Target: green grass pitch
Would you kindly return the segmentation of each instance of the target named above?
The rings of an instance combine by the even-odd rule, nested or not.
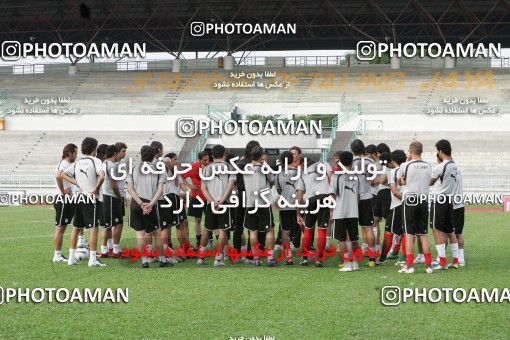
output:
[[[261,337],[271,335],[278,339],[385,338],[507,338],[510,334],[510,304],[407,303],[396,307],[385,307],[380,303],[381,287],[388,285],[404,287],[504,288],[510,286],[510,226],[508,213],[467,212],[465,231],[467,267],[426,275],[422,264],[418,266],[415,275],[398,274],[392,259],[386,266],[374,268],[363,266],[359,272],[341,273],[337,271],[338,258],[328,259],[324,268],[294,266],[271,268],[229,263],[223,268],[213,268],[211,259],[208,266],[198,268],[192,259],[171,268],[138,269],[137,265],[114,259],[103,260],[109,267],[89,269],[85,262],[73,267],[51,263],[54,210],[49,207],[0,207],[0,287],[29,287],[104,288],[129,287],[129,304],[80,304],[76,303],[4,304],[0,306],[0,338],[116,338],[227,339],[231,337]],[[134,241],[134,233],[126,227],[124,237],[131,246]],[[69,234],[67,230],[63,249],[66,256]]]

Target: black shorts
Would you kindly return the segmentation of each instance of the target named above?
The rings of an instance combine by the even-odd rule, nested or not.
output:
[[[419,202],[415,205],[411,205],[407,204],[404,199],[403,204],[403,220],[404,232],[408,234],[415,235],[426,235],[428,231],[428,203],[424,201],[423,202]]]
[[[255,213],[251,214],[248,212],[254,209],[248,206],[245,210],[244,222],[243,223],[244,227],[252,231],[266,232],[274,228],[274,222],[272,209],[270,207],[264,208],[259,208]]]
[[[144,231],[147,233],[151,233],[159,229],[158,218],[159,213],[159,209],[158,204],[154,206],[149,214],[144,215],[142,209],[133,199],[130,206],[130,227],[137,231]],[[145,203],[151,202],[145,199],[139,198]]]
[[[111,196],[107,195],[103,195],[103,201],[102,206],[104,221],[104,226],[107,228],[121,224],[123,224],[123,200],[120,200],[116,197]]]
[[[402,217],[402,205],[400,205],[396,207],[392,209],[391,209],[387,219],[386,220],[386,224],[385,231],[391,232],[393,234],[399,235],[399,236],[403,234]]]
[[[188,212],[187,215],[190,216],[197,218],[202,218],[202,214],[203,215],[205,210],[205,206],[203,207],[194,207],[194,205],[198,205],[199,203],[198,199],[195,197],[196,198],[191,198],[189,202]]]
[[[163,229],[173,226],[177,226],[187,218],[185,210],[183,206],[184,203],[178,195],[172,193],[165,195],[166,199],[158,201],[160,217],[160,227]],[[171,207],[162,207],[169,204],[171,201]],[[180,210],[180,211],[176,213],[173,211],[177,211]]]
[[[226,212],[220,214],[216,214],[212,212],[211,204],[207,204],[205,211],[205,222],[204,226],[206,230],[210,231],[217,230],[229,230],[233,224],[234,214],[235,213],[233,208],[227,208]]]
[[[88,201],[82,202],[77,203],[74,216],[73,225],[76,228],[82,229],[83,228],[87,229],[97,227],[100,225],[100,218],[99,220],[100,208],[99,201],[97,200],[93,203]]]
[[[67,226],[71,221],[75,213],[75,204],[71,203],[66,203],[63,196],[59,195],[58,202],[57,199],[53,205],[55,210],[55,226]]]
[[[462,235],[464,226],[465,213],[465,209],[466,208],[462,207],[461,208],[453,209],[453,224],[454,230],[456,235]]]
[[[280,229],[284,230],[285,231],[289,231],[293,228],[297,228],[298,227],[296,210],[281,210],[279,211],[280,221]]]
[[[358,221],[359,225],[365,227],[370,227],[373,225],[374,221],[374,215],[373,210],[372,199],[367,199],[363,200],[359,200],[358,205],[358,217],[359,215]]]
[[[233,228],[239,230],[243,231],[242,230],[244,226],[244,222],[245,210],[247,209],[239,204],[237,207],[233,208],[234,214],[233,224],[232,226]]]
[[[337,241],[344,242],[347,240],[348,235],[350,242],[357,242],[359,237],[358,234],[358,218],[345,218],[343,219],[334,219],[334,225],[333,236]]]
[[[453,223],[453,206],[451,202],[446,202],[442,203],[436,202],[432,202],[430,209],[430,227],[439,231],[445,233],[449,234],[454,232]]]
[[[316,223],[319,229],[326,229],[329,227],[330,215],[330,208],[321,207],[316,213],[312,214],[308,213],[304,214],[305,227],[309,229],[315,228]],[[308,211],[313,211],[317,210],[318,202],[323,200],[330,195],[326,194],[322,194],[314,196],[309,199],[308,207],[305,209]]]
[[[97,200],[98,214],[99,222],[99,226],[100,226],[104,227],[105,225],[104,215],[103,212],[103,202],[98,200]]]
[[[125,216],[126,214],[126,209],[125,204],[126,200],[125,197],[122,197],[121,202],[122,216]]]
[[[374,213],[374,216],[387,219],[390,212],[391,198],[391,193],[390,189],[385,188],[378,191],[375,202],[375,205],[373,209]]]

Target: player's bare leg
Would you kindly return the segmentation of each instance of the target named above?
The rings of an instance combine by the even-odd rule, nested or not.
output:
[[[456,233],[450,233],[446,235],[446,239],[449,241],[450,245],[451,252],[452,258],[452,268],[454,269],[458,269],[459,267],[459,257],[458,255],[459,251],[459,247],[458,240],[455,234]]]
[[[83,229],[79,229],[78,238],[78,242],[76,246],[76,247],[81,248],[88,248],[88,244],[86,240],[84,235],[84,231]]]
[[[405,233],[403,237],[404,241],[403,246],[405,248],[406,256],[405,266],[400,270],[399,269],[399,273],[405,273],[409,274],[414,273],[414,245],[415,235]]]
[[[285,264],[287,265],[291,265],[293,264],[292,255],[292,251],[290,248],[290,230],[288,231],[282,230],[282,245],[284,253],[285,260]]]
[[[188,220],[183,220],[177,227],[177,237],[179,241],[181,249],[185,254],[191,246],[189,240],[189,233]],[[182,261],[186,259],[186,255],[183,254],[181,257]]]
[[[123,228],[123,224],[117,224],[114,228],[112,232],[113,246],[113,253],[114,257],[117,257],[119,255],[120,251],[120,242]]]
[[[99,256],[101,258],[108,258],[110,254],[109,253],[109,246],[108,241],[110,241],[112,237],[112,230],[110,230],[114,227],[109,227],[111,228],[103,228],[101,232],[102,240],[101,246],[101,250]]]
[[[145,239],[145,243],[147,246],[148,250],[152,250],[153,238],[152,239],[153,235],[152,233],[146,233],[144,234]]]
[[[107,265],[101,264],[97,259],[97,245],[98,231],[98,227],[92,227],[91,229],[90,227],[89,246],[89,267],[94,267],[98,266],[102,267]]]
[[[200,243],[198,251],[198,258],[197,263],[199,266],[205,264],[205,248],[208,242],[208,235],[209,231],[205,228],[204,227],[201,231]]]
[[[53,239],[54,245],[54,253],[53,262],[65,262],[66,258],[62,255],[61,251],[63,242],[63,236],[65,232],[66,228],[66,226],[57,226],[56,225]]]
[[[464,250],[464,239],[462,234],[456,234],[456,238],[458,243],[458,250],[459,266],[463,267],[464,265],[465,267]]]
[[[265,248],[268,249],[268,253],[267,264],[269,266],[276,266],[276,262],[274,258],[275,235],[274,230],[275,229],[270,229],[270,230],[266,232],[265,244]]]
[[[199,248],[201,244],[202,231],[201,228],[201,218],[194,217],[194,227],[196,238],[197,244],[196,242],[196,247]]]
[[[424,256],[424,252],[422,248],[422,246],[420,242],[417,242],[418,252],[418,254],[416,258],[415,259],[415,264],[420,264],[424,263],[425,259]]]
[[[138,250],[141,254],[145,252],[147,247],[146,239],[146,233],[143,231],[136,231],[136,236],[137,246]],[[149,258],[146,256],[142,256],[141,259],[142,263],[141,267],[144,268],[148,268],[149,266]]]
[[[437,252],[438,254],[438,260],[434,265],[434,269],[438,270],[442,270],[447,269],[446,249],[447,235],[436,228],[433,228],[433,234]]]
[[[382,219],[380,217],[374,216],[373,233],[374,233],[375,243],[375,250],[376,252],[380,250],[380,223]]]
[[[254,263],[256,266],[260,266],[261,264],[260,260],[260,256],[256,254],[263,251],[263,249],[261,249],[261,245],[258,240],[258,231],[256,230],[250,230],[249,233],[249,238],[251,250],[252,251],[254,255],[253,257]]]
[[[77,261],[75,257],[75,251],[78,240],[80,229],[73,227],[70,237],[70,242],[69,251],[68,264],[71,265],[77,264]]]
[[[158,255],[159,263],[159,267],[167,267],[172,266],[175,264],[168,260],[171,256],[171,251],[168,246],[167,241],[169,237],[169,232],[170,228],[166,228],[164,229],[158,230],[154,232],[154,236],[156,245],[156,251]]]
[[[216,251],[214,265],[216,267],[220,267],[226,265],[223,261],[223,250],[228,241],[227,230],[217,230],[217,233],[215,230],[215,234],[217,234],[218,238],[217,248]]]
[[[375,237],[374,232],[372,226],[363,226],[362,228],[363,240],[367,243],[369,251],[369,260],[366,264],[370,267],[375,267]]]
[[[417,235],[418,242],[421,243],[422,248],[424,257],[425,259],[426,272],[428,273],[432,273],[433,271],[431,265],[432,261],[431,256],[430,242],[428,236],[429,235],[419,235],[418,237]]]
[[[340,258],[342,265],[339,270],[343,272],[352,271],[352,263],[351,259],[355,258],[354,257],[354,254],[353,254],[349,251],[347,247],[347,243],[342,241],[338,243],[339,252],[340,254]]]

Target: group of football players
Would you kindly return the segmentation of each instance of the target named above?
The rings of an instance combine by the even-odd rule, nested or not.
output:
[[[77,145],[69,144],[64,147],[61,160],[55,171],[58,200],[54,204],[56,216],[53,262],[66,262],[70,265],[78,265],[77,249],[88,248],[88,263],[89,267],[106,266],[98,259],[125,257],[120,245],[127,206],[129,225],[135,232],[142,268],[148,268],[152,262],[158,262],[160,267],[174,266],[178,261],[195,258],[198,265],[205,265],[207,256],[214,256],[214,267],[224,266],[226,258],[233,262],[245,261],[260,267],[262,258],[267,257],[267,266],[276,266],[279,259],[286,265],[292,265],[297,253],[301,264],[306,267],[311,262],[317,267],[323,267],[325,258],[339,253],[339,271],[359,271],[359,262],[365,259],[368,267],[383,265],[390,259],[396,259],[402,273],[414,273],[415,263],[424,263],[426,273],[464,266],[462,179],[460,172],[452,157],[452,148],[449,141],[443,139],[436,142],[437,164],[432,165],[422,159],[423,145],[414,140],[407,150],[391,150],[385,143],[365,146],[361,140],[355,138],[350,145],[351,151],[336,151],[332,164],[303,157],[301,148],[295,146],[279,154],[280,171],[267,171],[276,165],[269,166],[266,153],[257,141],[249,141],[241,157],[234,158],[222,144],[200,152],[194,164],[182,164],[175,153],[164,153],[162,143],[155,141],[140,148],[140,160],[126,171],[126,143],[99,144],[96,139],[87,136],[82,143],[79,157]],[[68,258],[62,254],[63,237],[66,227],[73,221]],[[433,262],[428,234],[429,225],[432,230],[438,257]],[[196,243],[194,248],[189,239],[188,221],[193,218]],[[175,227],[180,248],[173,247],[171,231]],[[279,216],[279,232],[275,233],[275,210]],[[446,246],[451,250],[452,264],[447,263]],[[85,228],[90,231],[87,242],[83,232]],[[338,249],[332,246],[330,239],[338,241]],[[67,200],[68,196],[88,199]],[[415,258],[415,240],[418,246],[418,254]],[[98,237],[101,241],[99,254],[97,250]],[[212,246],[215,237],[217,246]]]

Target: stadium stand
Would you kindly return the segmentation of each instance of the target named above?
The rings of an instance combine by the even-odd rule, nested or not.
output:
[[[70,97],[69,107],[79,108],[81,114],[144,115],[194,116],[207,114],[211,119],[230,119],[229,114],[236,105],[242,108],[244,103],[269,108],[267,114],[276,114],[279,107],[292,111],[323,103],[339,108],[333,113],[338,114],[337,127],[341,127],[358,114],[370,115],[375,114],[423,114],[424,108],[438,106],[444,97],[472,96],[488,98],[489,104],[501,108],[505,114],[510,108],[508,103],[510,84],[507,69],[490,69],[490,85],[470,81],[462,69],[457,69],[454,78],[449,70],[418,68],[404,68],[394,73],[386,67],[375,65],[348,69],[325,67],[274,67],[273,71],[292,82],[290,90],[270,90],[242,89],[216,90],[212,85],[216,80],[228,79],[230,72],[214,69],[185,69],[176,75],[166,70],[116,72],[112,71],[79,71],[74,77],[63,73],[51,73],[2,77],[0,84],[2,107],[5,116],[11,120],[17,117],[5,113],[10,108],[26,105],[25,98]],[[52,184],[51,175],[63,145],[72,142],[78,145],[86,135],[94,136],[102,143],[112,143],[123,139],[129,145],[128,156],[136,158],[140,146],[156,139],[161,140],[168,150],[181,151],[182,161],[193,161],[197,153],[215,136],[204,136],[178,141],[174,131],[126,132],[87,132],[92,128],[86,127],[84,131],[74,132],[48,131],[5,131],[0,133],[0,147],[3,151],[0,157],[0,189],[15,187],[21,176],[27,178],[35,172],[41,181]],[[484,140],[474,143],[467,132],[449,132],[447,137],[452,141],[456,158],[468,182],[465,188],[476,191],[486,184],[488,189],[510,192],[510,179],[502,170],[480,179],[479,173],[490,170],[493,162],[500,170],[510,167],[510,157],[504,153],[510,143],[504,133],[484,133]],[[434,162],[434,142],[445,137],[444,133],[426,131],[415,133],[406,132],[366,131],[360,137],[367,143],[387,142],[392,147],[406,148],[412,138],[420,139],[426,147],[425,159]],[[322,147],[320,158],[331,160],[334,151],[347,149],[349,142],[362,131],[343,131],[339,129]],[[266,148],[295,144],[292,140],[264,137]],[[252,72],[262,71],[260,66],[243,69]],[[315,148],[314,141],[306,141],[311,149]],[[487,70],[469,70],[473,74]],[[491,166],[486,162],[479,159],[491,159]],[[391,126],[384,125],[384,130],[391,130]]]
[[[149,144],[154,140],[161,141],[165,147],[165,151],[181,152],[182,142],[178,141],[174,133],[153,131],[149,132],[122,132],[116,131],[112,132],[98,131],[68,132],[56,131],[34,132],[12,131],[5,131],[0,136],[0,147],[7,151],[0,154],[0,159],[2,166],[0,172],[31,173],[41,173],[53,171],[56,163],[58,163],[63,146],[68,143],[73,143],[79,146],[84,137],[90,136],[96,138],[100,143],[111,144],[121,141],[125,142],[128,146],[127,156],[137,160],[141,146]],[[20,149],[9,149],[8,146],[13,144],[20,145]]]

